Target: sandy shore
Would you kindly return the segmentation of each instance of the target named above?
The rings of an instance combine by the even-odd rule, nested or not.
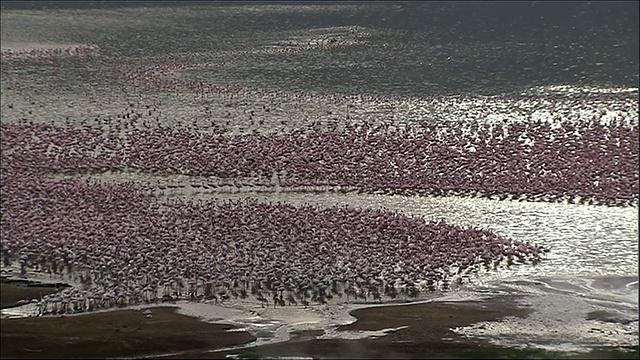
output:
[[[34,299],[39,298],[47,294],[50,294],[58,291],[56,287],[52,286],[39,286],[32,284],[0,283],[0,292],[2,295],[0,298],[0,307],[5,308],[16,304],[23,299]]]
[[[460,350],[477,348],[479,343],[467,339],[452,332],[451,328],[468,324],[478,321],[489,321],[508,316],[526,316],[527,310],[519,309],[507,303],[506,299],[497,298],[488,302],[482,301],[470,301],[446,303],[431,303],[365,308],[350,312],[357,321],[328,330],[302,331],[290,333],[291,339],[287,341],[226,351],[208,351],[177,354],[166,358],[205,358],[230,356],[269,358],[274,357],[349,358],[417,358],[449,356]]]

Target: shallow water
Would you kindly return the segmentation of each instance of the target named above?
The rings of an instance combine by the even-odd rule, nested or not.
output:
[[[435,301],[453,301],[474,300],[503,295],[511,296],[522,306],[529,308],[534,314],[524,319],[515,318],[491,323],[479,323],[455,331],[469,337],[485,339],[497,345],[520,347],[532,346],[549,350],[572,351],[586,351],[597,346],[637,346],[638,326],[638,213],[636,206],[628,208],[553,203],[506,201],[460,197],[423,197],[326,193],[281,192],[268,194],[240,193],[197,194],[196,198],[239,199],[249,197],[269,202],[286,201],[298,205],[309,203],[324,206],[345,205],[361,207],[378,207],[435,220],[441,219],[464,226],[488,228],[501,235],[542,245],[551,249],[537,265],[518,265],[480,273],[463,286],[450,291]],[[606,314],[605,319],[589,317],[594,313]],[[357,337],[364,334],[346,334]]]
[[[453,329],[457,333],[476,338],[485,339],[494,344],[521,348],[532,347],[554,350],[579,352],[601,346],[624,347],[637,346],[638,328],[638,281],[637,277],[551,278],[543,278],[532,280],[506,281],[495,281],[484,289],[488,292],[517,296],[517,303],[533,311],[525,318],[508,318],[495,322],[480,322],[466,327]],[[470,291],[483,291],[482,287]]]
[[[209,54],[209,58],[225,60],[228,66],[198,72],[198,78],[222,84],[241,84],[269,88],[311,90],[326,93],[343,92],[348,93],[412,95],[457,95],[468,93],[491,95],[537,87],[565,85],[637,87],[638,41],[637,3],[569,3],[549,5],[543,3],[477,4],[427,2],[403,4],[361,4],[317,5],[301,4],[245,6],[225,5],[166,7],[149,6],[127,7],[112,5],[107,9],[7,10],[10,4],[3,4],[2,46],[6,49],[21,43],[52,44],[90,43],[99,46],[106,55],[145,60],[168,54]],[[316,50],[293,53],[251,53],[237,56],[237,51],[248,51],[280,44],[284,49],[293,43],[351,35],[348,29],[355,26],[363,36],[356,43],[329,52]]]
[[[636,207],[614,207],[536,202],[505,201],[464,197],[427,197],[328,193],[308,193],[296,192],[262,193],[241,192],[233,194],[227,193],[199,194],[197,198],[239,199],[249,197],[269,202],[285,201],[295,204],[313,203],[325,206],[342,205],[361,207],[379,207],[432,220],[441,219],[467,227],[479,227],[493,230],[499,235],[543,245],[551,250],[540,263],[534,266],[518,266],[500,271],[500,279],[546,277],[635,276],[638,272],[638,212]]]

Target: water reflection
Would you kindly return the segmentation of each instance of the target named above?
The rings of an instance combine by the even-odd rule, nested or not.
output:
[[[469,227],[476,226],[492,230],[501,235],[544,245],[552,250],[542,262],[534,266],[518,266],[503,270],[496,274],[487,274],[487,281],[499,278],[504,280],[521,278],[552,277],[638,276],[638,209],[634,207],[626,208],[534,202],[523,202],[457,197],[421,197],[355,194],[282,192],[278,193],[260,193],[215,194],[221,199],[252,197],[265,201],[286,201],[294,204],[313,203],[325,206],[344,205],[363,207],[381,207],[434,220],[439,219]]]

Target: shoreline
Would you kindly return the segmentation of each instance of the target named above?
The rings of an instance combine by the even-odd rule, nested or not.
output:
[[[160,314],[166,322],[175,321],[164,317],[178,318],[182,316],[200,324],[222,327],[227,334],[234,333],[240,337],[253,336],[250,341],[223,345],[217,344],[208,348],[186,348],[166,349],[164,353],[148,352],[120,354],[115,349],[106,357],[147,358],[168,358],[188,356],[201,356],[208,357],[237,352],[257,351],[261,349],[306,341],[363,341],[384,338],[396,332],[406,331],[410,326],[404,325],[396,326],[386,325],[379,329],[358,325],[360,313],[377,312],[381,308],[394,308],[404,312],[402,305],[424,307],[439,306],[452,312],[451,317],[455,316],[456,309],[462,302],[430,304],[438,299],[430,299],[408,304],[347,304],[340,306],[319,305],[301,309],[292,309],[288,308],[255,310],[245,304],[232,304],[225,306],[181,301],[174,304],[140,305],[121,309],[117,308],[96,312],[68,315],[60,315],[11,319],[3,319],[2,335],[4,339],[12,339],[11,344],[19,344],[21,338],[28,338],[32,348],[3,347],[3,357],[12,357],[13,355],[38,356],[38,346],[45,347],[50,346],[47,356],[58,353],[63,357],[68,357],[70,353],[64,353],[64,344],[58,349],[49,344],[44,336],[39,342],[29,335],[34,331],[44,334],[57,333],[48,326],[59,327],[64,322],[80,323],[74,326],[76,331],[81,331],[78,327],[82,323],[94,323],[96,329],[112,324],[119,318],[126,322],[136,318],[144,318],[140,313],[149,309],[153,315],[145,318],[150,321]],[[92,342],[91,338],[98,335],[88,333],[79,339],[70,334],[58,336],[69,337],[68,342],[78,340],[78,347],[84,347],[83,343]],[[527,311],[508,309],[507,314],[521,314]],[[446,333],[445,324],[440,324],[438,328]],[[300,340],[298,334],[306,334],[306,339]],[[24,331],[31,326],[38,328]],[[443,311],[436,311],[437,315]]]
[[[93,323],[95,329],[107,328],[119,333],[112,325],[118,322],[124,326],[132,322],[143,326],[144,320],[149,327],[140,344],[150,344],[147,351],[130,350],[127,354],[116,346],[106,358],[181,358],[278,357],[285,356],[322,358],[336,356],[372,356],[389,352],[397,357],[466,357],[454,355],[465,351],[471,354],[482,349],[501,349],[514,352],[514,356],[528,357],[527,351],[585,355],[607,351],[618,352],[616,358],[636,354],[638,345],[631,340],[637,333],[638,319],[623,310],[635,304],[613,306],[611,299],[601,299],[597,307],[598,296],[585,299],[576,298],[574,294],[562,293],[560,285],[545,295],[536,295],[534,291],[509,292],[507,288],[525,288],[521,282],[514,282],[489,292],[467,289],[440,294],[436,297],[404,303],[362,303],[315,305],[307,307],[262,308],[259,302],[231,301],[222,305],[184,300],[168,303],[138,305],[77,314],[7,319],[2,319],[2,337],[16,346],[4,346],[2,357],[37,357],[39,353],[27,351],[40,346],[54,357],[69,357],[64,341],[73,343],[88,352],[82,356],[91,356],[90,351],[105,351],[95,344],[96,334],[87,333],[80,336],[72,331],[81,331],[82,324]],[[184,321],[225,334],[228,343],[200,343],[190,346],[158,347],[157,338],[173,336],[178,344],[181,334],[166,329]],[[541,326],[550,326],[549,321],[558,321],[564,315],[567,329],[560,327],[559,342],[565,337],[578,339],[574,347],[542,346],[533,340],[527,343],[520,341],[525,338],[552,336],[541,331]],[[602,282],[638,291],[634,276],[615,279],[602,278]],[[48,333],[64,339],[57,348],[46,341]],[[56,330],[65,322],[76,324],[65,333]],[[619,334],[618,347],[604,340]],[[517,328],[521,333],[509,339],[508,333]],[[157,313],[163,317],[158,328],[152,326],[158,319]],[[36,346],[18,348],[25,342]],[[570,319],[584,317],[577,322]],[[426,351],[433,355],[421,356]]]

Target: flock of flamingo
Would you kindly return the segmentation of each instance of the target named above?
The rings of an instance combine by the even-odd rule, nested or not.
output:
[[[483,229],[465,229],[442,222],[430,222],[388,211],[342,207],[295,206],[284,203],[263,203],[256,200],[226,201],[161,201],[149,196],[139,184],[100,184],[77,179],[59,180],[49,174],[6,168],[2,175],[2,240],[17,257],[23,272],[36,270],[60,276],[79,285],[43,298],[39,304],[43,313],[65,313],[177,299],[225,299],[254,297],[267,305],[271,301],[275,305],[309,305],[309,301],[321,304],[337,296],[349,299],[380,300],[384,297],[417,296],[419,291],[447,288],[452,281],[461,281],[482,266],[489,268],[520,262],[536,261],[546,250],[542,247],[507,239]]]
[[[390,121],[313,121],[307,126],[280,132],[228,133],[221,126],[207,132],[195,126],[162,126],[151,103],[144,108],[82,124],[51,125],[34,119],[2,119],[1,228],[3,267],[18,263],[22,276],[34,270],[62,277],[76,286],[34,300],[41,314],[63,314],[179,299],[227,301],[232,298],[252,299],[266,306],[303,306],[326,303],[332,299],[379,301],[401,297],[414,298],[424,291],[446,290],[454,283],[463,283],[481,270],[539,261],[548,248],[502,237],[486,229],[464,228],[441,221],[432,222],[390,211],[341,207],[297,206],[246,199],[240,201],[168,200],[155,195],[167,186],[151,182],[104,183],[76,178],[60,178],[60,174],[136,173],[163,176],[179,174],[207,179],[200,187],[214,191],[223,186],[303,189],[320,188],[393,194],[483,196],[532,201],[565,201],[587,205],[638,206],[638,118],[604,121],[595,115],[587,121],[485,122],[478,120],[396,122]],[[312,101],[314,94],[220,86],[200,81],[185,81],[167,76],[170,72],[198,67],[191,62],[172,59],[122,68],[124,83],[134,88],[145,87],[229,98],[235,94],[293,98],[297,101]],[[27,62],[54,56],[104,56],[93,47],[2,53],[2,57]],[[389,102],[382,98],[330,95],[335,102]],[[586,103],[593,100],[587,96],[571,100]]]
[[[2,50],[2,60],[19,60],[38,63],[43,63],[44,60],[61,57],[78,57],[80,58],[97,56],[100,52],[100,48],[96,46],[82,45],[78,45],[74,46],[57,47],[45,48],[37,48],[17,49],[13,50],[11,49]]]
[[[347,124],[342,129],[324,128],[318,123],[286,133],[225,135],[217,133],[203,133],[189,128],[135,127],[135,120],[119,119],[101,127],[91,126],[78,127],[30,123],[3,124],[3,167],[59,173],[135,172],[159,175],[188,175],[222,180],[204,182],[203,188],[214,188],[227,185],[298,188],[303,187],[334,187],[365,192],[444,195],[495,196],[504,199],[563,201],[616,206],[636,205],[638,200],[638,127],[615,123],[607,125],[599,122],[561,123],[556,127],[548,123],[519,123],[486,125],[475,122],[446,125],[425,122],[412,126],[397,127],[393,125]]]

